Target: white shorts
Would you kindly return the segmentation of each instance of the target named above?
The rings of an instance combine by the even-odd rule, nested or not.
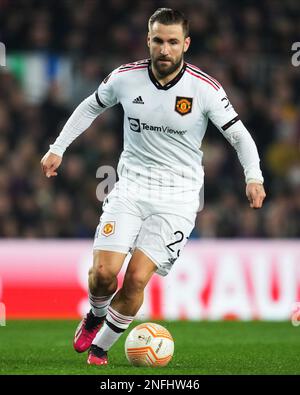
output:
[[[103,205],[103,214],[101,215],[99,224],[96,230],[94,242],[94,250],[105,250],[126,253],[131,252],[136,248],[142,251],[154,262],[157,267],[156,273],[163,276],[167,275],[175,262],[186,243],[189,236],[195,224],[196,212],[191,213],[185,210],[183,205],[172,205],[171,210],[169,202],[151,202],[142,198],[141,196],[123,196],[114,189],[107,197]]]

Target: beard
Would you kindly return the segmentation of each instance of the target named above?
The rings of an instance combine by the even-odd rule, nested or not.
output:
[[[150,57],[154,68],[158,75],[162,78],[167,76],[171,74],[178,69],[179,69],[182,63],[183,59],[183,54],[177,59],[173,60],[167,57],[160,56],[155,59],[154,57]],[[165,60],[169,61],[165,63],[159,61]]]

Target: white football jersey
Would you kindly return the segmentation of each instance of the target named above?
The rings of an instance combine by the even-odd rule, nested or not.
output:
[[[232,106],[219,82],[193,65],[185,63],[175,78],[163,87],[152,73],[150,60],[143,60],[121,66],[113,71],[101,84],[95,93],[84,100],[75,110],[54,143],[50,147],[51,152],[61,156],[74,139],[87,129],[93,120],[108,108],[120,103],[124,110],[124,148],[119,161],[118,172],[120,180],[118,185],[127,188],[126,182],[130,181],[131,185],[139,185],[145,190],[152,191],[158,189],[174,196],[184,190],[185,198],[189,194],[191,202],[199,192],[203,184],[203,176],[201,143],[205,133],[209,118],[236,150],[244,171],[246,182],[253,179],[263,182],[256,145]]]
[[[195,66],[185,63],[179,74],[171,81],[167,85],[163,86],[158,82],[152,73],[149,60],[144,60],[122,66],[112,72],[101,84],[96,93],[96,98],[99,105],[104,108],[120,103],[124,110],[124,149],[121,155],[118,170],[120,175],[152,188],[159,184],[167,187],[190,188],[198,191],[203,182],[202,158],[201,143],[205,133],[209,118],[223,133],[238,121],[238,117],[220,84]]]

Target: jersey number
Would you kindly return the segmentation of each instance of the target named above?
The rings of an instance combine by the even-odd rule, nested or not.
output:
[[[178,243],[179,243],[184,239],[184,235],[181,231],[178,231],[174,232],[175,237],[178,233],[180,235],[180,239],[167,245],[166,247],[169,248],[170,251],[175,252],[171,246],[173,246]],[[180,253],[180,249],[178,249],[177,253],[177,257],[179,257]]]

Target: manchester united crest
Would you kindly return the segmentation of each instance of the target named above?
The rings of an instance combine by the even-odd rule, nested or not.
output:
[[[102,235],[107,236],[105,237],[109,236],[114,233],[115,229],[115,223],[113,220],[112,222],[108,222],[104,223],[101,231]]]
[[[185,97],[181,97],[177,96],[176,98],[175,107],[175,111],[181,115],[183,116],[189,114],[192,110],[192,108],[193,98]]]

